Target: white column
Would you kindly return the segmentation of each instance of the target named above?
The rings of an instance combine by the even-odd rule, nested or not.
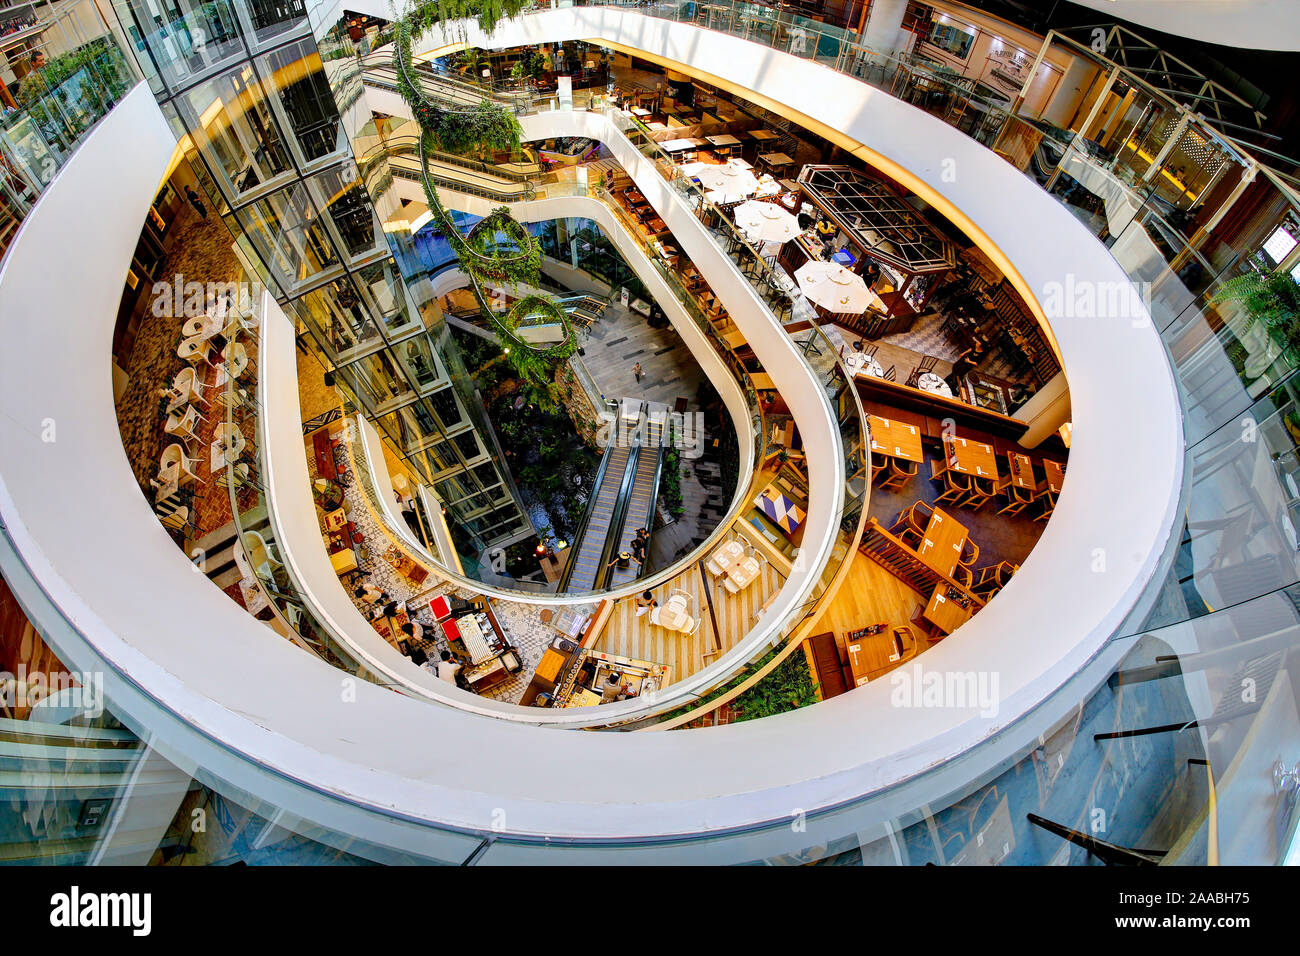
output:
[[[905,39],[901,27],[907,5],[906,0],[873,0],[863,39],[864,44],[874,52],[891,52],[901,47]]]
[[[1070,398],[1064,373],[1059,372],[1023,405],[1017,410],[1013,417],[1028,424],[1028,429],[1018,441],[1022,447],[1031,449],[1036,447],[1053,434],[1066,422],[1070,420],[1071,412]]]

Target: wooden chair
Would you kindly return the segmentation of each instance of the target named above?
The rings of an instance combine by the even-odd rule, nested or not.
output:
[[[882,374],[881,379],[889,381],[896,381],[896,367],[892,365]]]
[[[931,465],[932,474],[931,480],[943,483],[943,489],[935,499],[935,503],[956,503],[970,496],[971,488],[965,477],[932,460]]]
[[[909,622],[911,627],[916,631],[924,635],[930,641],[937,641],[942,635],[937,626],[924,617],[924,605],[917,605]]]
[[[980,552],[979,546],[972,540],[968,537],[958,558],[958,564],[968,568],[972,567],[978,559]]]
[[[1007,495],[1007,504],[996,513],[1000,515],[1013,515],[1018,514],[1029,504],[1034,500],[1032,495],[1027,491],[1015,485],[1011,476],[999,481],[998,492]]]
[[[917,463],[913,462],[900,461],[889,457],[888,464],[889,476],[877,486],[883,489],[899,489],[911,479],[917,475],[919,470]]]
[[[983,478],[976,476],[969,476],[970,495],[961,503],[961,507],[966,507],[972,510],[977,510],[990,500],[996,492],[996,482],[991,479]]]
[[[908,544],[914,547],[918,546],[923,538],[925,529],[935,509],[923,500],[919,500],[912,505],[900,511],[894,525],[889,529],[891,534]]]
[[[939,359],[929,356],[923,356],[920,362],[913,370],[906,382],[907,386],[916,387],[920,376],[927,372],[932,372],[937,366]]]
[[[1037,498],[1042,507],[1041,513],[1032,520],[1037,521],[1045,521],[1050,517],[1054,510],[1056,497],[1049,491],[1044,491]]]
[[[970,588],[973,592],[987,599],[992,597],[1001,590],[1018,569],[1018,565],[1003,561],[996,565],[987,566],[977,570],[974,584]]]

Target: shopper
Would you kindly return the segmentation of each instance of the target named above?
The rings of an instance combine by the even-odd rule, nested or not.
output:
[[[635,599],[636,615],[638,617],[645,615],[658,605],[657,601],[650,590],[646,590]]]
[[[192,186],[185,186],[186,197],[191,205],[205,221],[209,218],[206,206],[199,195]]]
[[[641,381],[643,373],[641,364],[638,361],[634,366],[633,371],[638,385]]]
[[[460,664],[453,661],[452,656],[449,651],[443,650],[440,655],[440,661],[437,667],[436,673],[439,678],[449,683],[456,683],[456,678],[461,668]]]
[[[371,605],[390,600],[389,595],[384,590],[377,588],[370,584],[366,583],[357,587],[353,593],[355,598],[366,603]]]

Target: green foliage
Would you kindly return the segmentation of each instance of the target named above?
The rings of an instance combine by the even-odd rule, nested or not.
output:
[[[661,480],[660,493],[663,497],[665,506],[671,515],[679,518],[684,512],[681,487],[682,474],[680,453],[675,438],[675,429],[670,427],[668,445],[664,458]]]
[[[1245,310],[1250,328],[1262,327],[1278,346],[1287,362],[1293,365],[1300,364],[1300,286],[1290,274],[1284,271],[1264,272],[1253,271],[1226,281],[1211,299],[1211,304],[1217,305],[1227,303],[1238,305]]]
[[[504,316],[487,306],[479,289],[482,284],[536,285],[540,275],[541,248],[536,239],[501,206],[463,236],[441,202],[429,177],[426,163],[422,183],[428,205],[466,273],[471,276],[482,313],[497,328],[507,346],[507,357],[537,405],[555,408],[557,387],[553,381],[553,367],[573,354],[578,343],[563,311],[551,298],[534,294],[524,295]],[[484,100],[474,109],[448,109],[431,102],[415,82],[410,43],[415,32],[473,18],[489,34],[501,20],[512,18],[529,6],[529,0],[428,0],[415,6],[394,25],[394,65],[398,75],[398,88],[422,130],[422,153],[434,149],[461,155],[471,150],[514,153],[521,147],[521,128],[515,115],[503,106]],[[560,325],[565,335],[559,344],[539,350],[516,333],[521,322],[540,320]]]
[[[733,703],[740,720],[752,720],[803,707],[816,702],[819,685],[814,684],[803,652],[796,650],[783,662],[751,689],[738,696]],[[663,719],[669,720],[685,714],[725,695],[743,683],[773,660],[783,645],[770,649],[758,660],[701,699],[666,714]]]
[[[734,704],[740,721],[757,719],[808,706],[817,700],[818,685],[814,684],[805,656],[797,649],[756,685],[736,698]]]
[[[131,85],[132,77],[123,55],[108,37],[101,37],[73,50],[47,60],[45,66],[26,75],[18,88],[16,99],[38,125],[50,131],[56,128],[75,137],[112,107]]]

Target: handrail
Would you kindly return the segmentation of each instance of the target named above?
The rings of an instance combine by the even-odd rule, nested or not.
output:
[[[593,493],[589,498],[588,506],[584,513],[581,521],[574,533],[570,548],[574,553],[587,532],[595,502],[595,491],[599,490],[607,472],[611,458],[617,445],[611,441],[606,447],[592,484]],[[574,560],[568,560],[558,585],[558,589],[563,592],[567,589],[570,580],[574,569]],[[612,401],[606,401],[607,408],[617,404]]]
[[[605,536],[595,580],[595,587],[600,588],[608,578],[611,564],[617,557],[614,552],[620,544],[628,505],[632,490],[635,486],[636,470],[643,449],[638,443],[630,449]],[[620,431],[623,424],[620,420]]]

